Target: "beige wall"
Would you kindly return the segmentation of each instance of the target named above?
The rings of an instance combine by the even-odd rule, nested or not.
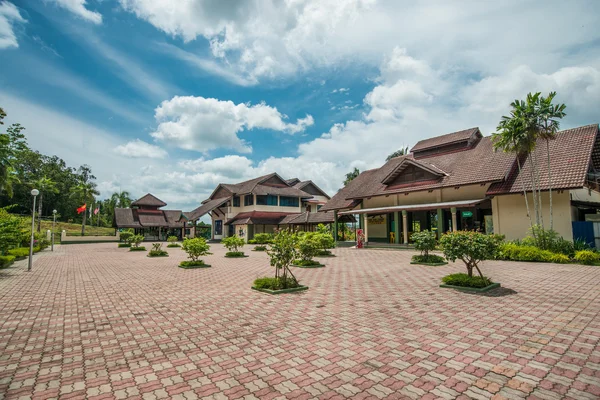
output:
[[[368,220],[369,224],[368,227],[368,232],[369,238],[388,238],[387,223],[387,215],[380,215],[378,216],[369,216]],[[377,218],[380,222],[382,218],[384,223],[375,224],[373,220]]]
[[[519,194],[509,195],[497,196],[492,199],[492,206],[494,226],[494,232],[505,235],[507,240],[521,239],[527,236],[530,225],[530,221],[527,215],[524,196]],[[568,240],[572,240],[572,234],[570,196],[568,191],[556,192],[553,192],[553,217],[554,223],[553,228],[564,238]],[[542,195],[542,205],[544,226],[548,229],[550,226],[549,203],[549,194],[545,191]],[[530,207],[530,212],[534,218],[533,199],[532,194],[528,192],[528,199]]]

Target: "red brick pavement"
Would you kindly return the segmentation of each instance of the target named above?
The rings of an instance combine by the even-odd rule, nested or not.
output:
[[[153,398],[309,399],[368,398],[468,398],[596,399],[600,398],[600,267],[574,265],[486,262],[482,269],[504,287],[486,295],[467,294],[437,287],[441,276],[463,270],[460,264],[437,267],[409,265],[410,251],[336,249],[337,258],[325,258],[326,268],[293,270],[300,280],[311,287],[307,292],[272,297],[249,289],[254,278],[271,273],[266,253],[253,252],[246,259],[226,259],[221,245],[213,245],[214,255],[205,258],[211,269],[182,270],[175,266],[185,257],[181,249],[168,249],[171,257],[151,259],[112,244],[58,246],[54,253],[44,252],[35,257],[33,272],[26,273],[26,260],[0,272],[0,398],[72,399]]]

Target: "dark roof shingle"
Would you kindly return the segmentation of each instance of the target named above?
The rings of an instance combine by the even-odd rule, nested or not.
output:
[[[451,133],[419,141],[411,150],[411,152],[420,151],[440,146],[454,143],[467,140],[475,133],[480,129],[476,127]]]
[[[153,195],[149,193],[130,204],[133,206],[140,206],[161,207],[166,206],[167,204]]]

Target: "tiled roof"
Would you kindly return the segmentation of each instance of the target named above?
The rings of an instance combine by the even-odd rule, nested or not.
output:
[[[126,208],[115,208],[115,213],[114,226],[121,228],[134,228],[157,227],[179,228],[183,227],[183,222],[180,218],[181,214],[181,210],[145,210]]]
[[[291,187],[287,186],[283,187],[277,187],[264,185],[256,185],[252,192],[257,195],[277,195],[295,197],[309,198],[313,197],[313,196],[295,187]]]
[[[133,206],[140,206],[161,207],[166,206],[167,204],[154,196],[153,194],[148,193],[139,199],[130,204]]]
[[[280,224],[283,219],[289,215],[299,215],[297,213],[271,212],[254,211],[250,212],[246,212],[240,213],[228,220],[225,224],[231,224],[235,225],[244,224],[258,224],[275,225]]]
[[[135,220],[133,214],[132,209],[128,208],[114,208],[114,225],[119,228],[142,228],[138,221]]]
[[[164,214],[167,221],[169,227],[172,228],[182,228],[184,223],[184,219],[181,219],[182,211],[180,210],[164,210]]]
[[[227,202],[230,198],[226,197],[217,199],[209,200],[194,210],[188,213],[184,213],[189,220],[196,220],[209,212]]]
[[[451,133],[444,135],[422,140],[418,142],[411,150],[411,152],[420,151],[431,148],[467,140],[475,133],[480,129],[476,127],[468,129]]]
[[[551,161],[551,175],[552,189],[565,189],[580,188],[584,186],[589,165],[594,153],[599,150],[593,147],[598,139],[598,125],[595,124],[562,131],[557,134],[556,139],[549,141]],[[519,173],[516,159],[506,180],[492,185],[487,192],[488,195],[515,193],[523,193],[523,184],[528,192],[532,190],[530,157],[537,165],[537,171],[539,175],[540,189],[545,191],[550,188],[548,176],[547,161],[547,149],[545,140],[539,140],[534,151],[528,158],[521,161],[521,173]]]

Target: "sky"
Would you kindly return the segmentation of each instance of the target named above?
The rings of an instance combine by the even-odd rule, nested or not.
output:
[[[218,183],[233,183],[277,171],[283,178],[311,179],[332,196],[342,185],[345,174],[356,167],[362,171],[381,166],[389,154],[423,139],[477,126],[485,136],[491,134],[512,100],[526,97],[527,92],[558,92],[556,100],[568,106],[562,129],[600,122],[600,1],[509,0],[501,1],[459,0],[402,1],[398,0],[182,0],[0,0],[0,105],[8,115],[7,122],[23,124],[31,147],[45,154],[60,156],[71,166],[91,165],[103,198],[116,191],[127,190],[136,198],[150,191],[174,209],[192,210],[208,197]]]

